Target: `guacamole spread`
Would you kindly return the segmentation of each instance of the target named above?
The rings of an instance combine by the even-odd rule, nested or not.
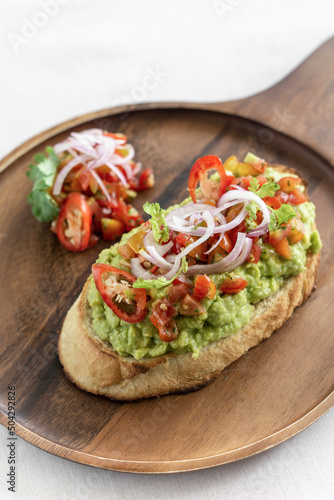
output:
[[[177,315],[175,319],[179,333],[176,339],[169,342],[161,340],[157,329],[150,320],[150,312],[156,303],[163,298],[168,298],[169,286],[150,291],[150,299],[147,304],[148,313],[142,322],[131,324],[119,318],[103,301],[91,276],[88,299],[92,314],[93,328],[100,339],[108,343],[122,356],[132,356],[138,360],[144,357],[156,357],[168,352],[181,353],[191,352],[196,359],[202,347],[221,338],[228,337],[232,335],[249,322],[256,303],[268,297],[282,287],[285,279],[299,274],[304,270],[307,252],[317,253],[322,247],[318,231],[314,229],[315,209],[314,204],[308,201],[293,207],[303,222],[306,232],[302,240],[290,246],[291,259],[287,259],[279,255],[271,245],[263,243],[261,238],[258,243],[262,250],[260,259],[257,264],[246,262],[232,271],[248,281],[247,287],[235,295],[222,293],[219,289],[229,273],[210,275],[217,289],[214,298],[204,298],[201,302],[207,312],[200,315],[192,316]],[[122,265],[122,258],[117,250],[118,244],[101,252],[97,262],[111,265],[125,271],[129,270]],[[282,175],[267,168],[266,175],[277,181]],[[122,237],[120,244],[124,244],[137,228]],[[195,277],[189,278],[194,281]]]

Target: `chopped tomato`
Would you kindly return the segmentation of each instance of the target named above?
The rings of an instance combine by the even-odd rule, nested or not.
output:
[[[150,230],[150,224],[146,223],[144,224],[143,224],[141,228],[127,240],[127,243],[136,254],[139,253],[140,250],[144,248],[144,244],[143,241],[144,237]]]
[[[298,205],[307,201],[308,201],[308,199],[306,195],[298,188],[294,188],[288,195],[288,198],[287,203],[291,204],[292,205]]]
[[[187,294],[183,299],[182,301],[181,301],[179,313],[183,315],[188,316],[200,315],[206,312],[205,308],[204,308],[200,302],[191,296],[192,295]]]
[[[244,189],[248,189],[250,187],[250,183],[254,178],[255,177],[251,175],[247,175],[247,176],[236,177],[232,183],[230,188],[233,188],[233,185],[237,185],[243,187]],[[268,181],[264,175],[261,174],[256,177],[260,187],[264,184],[268,182]],[[258,174],[258,172],[255,173]]]
[[[244,160],[245,163],[250,165],[254,168],[259,172],[263,173],[265,170],[267,166],[267,162],[259,157],[249,152],[245,157]]]
[[[235,219],[235,218],[241,211],[243,207],[243,203],[238,203],[230,208],[226,216],[226,222],[228,223]]]
[[[219,247],[225,251],[225,252],[230,253],[233,248],[233,246],[229,237],[225,232],[218,246]]]
[[[150,319],[156,328],[160,329],[160,328],[168,323],[171,319],[177,315],[177,311],[168,299],[164,298],[153,308]]]
[[[278,190],[277,192],[276,190],[275,197],[281,202],[279,203],[284,204],[288,203],[289,196],[288,194],[283,192],[282,190]]]
[[[194,259],[202,261],[206,262],[208,260],[208,256],[206,253],[208,246],[207,242],[204,242],[196,247],[188,253],[188,256],[191,257],[196,258]]]
[[[245,189],[248,189],[250,185],[250,183],[253,178],[250,174],[249,176],[236,177],[230,187],[231,188],[233,188],[234,185],[236,185],[240,186]]]
[[[189,193],[194,203],[197,202],[195,190],[198,182],[199,182],[204,201],[213,201],[217,202],[220,197],[226,192],[226,174],[225,169],[220,159],[216,156],[210,155],[212,156],[205,156],[197,160],[191,169],[188,182]],[[214,169],[217,170],[220,176],[220,182],[218,183],[207,178],[207,172]]]
[[[104,182],[104,183],[107,190],[113,199],[117,202],[117,200],[126,199],[127,195],[127,188],[122,184],[110,181],[108,178],[108,173]],[[97,182],[95,178],[94,180]]]
[[[176,304],[180,302],[184,298],[187,293],[189,293],[189,287],[190,286],[185,283],[181,283],[175,285],[173,284],[168,287],[167,291],[167,295],[168,299],[172,304]]]
[[[144,319],[146,312],[146,304],[147,298],[145,289],[133,288],[132,285],[137,279],[127,272],[106,264],[93,264],[92,269],[93,277],[97,288],[103,300],[110,309],[121,319],[129,323],[137,323]]]
[[[103,235],[103,239],[106,241],[112,241],[119,238],[124,232],[124,228],[125,230],[124,224],[120,221],[115,219],[107,218],[102,218],[101,221],[102,231]]]
[[[297,205],[308,201],[307,196],[302,192],[298,186],[302,185],[302,180],[298,177],[286,176],[279,180],[278,183],[281,189],[276,193],[276,198],[277,196],[282,203],[287,203],[293,205]]]
[[[259,184],[260,188],[264,183],[265,185],[268,181],[268,180],[263,174],[261,174],[257,176],[256,179]]]
[[[246,260],[249,262],[256,264],[259,262],[261,256],[262,250],[260,246],[253,242],[250,253]]]
[[[224,281],[221,286],[220,289],[223,293],[230,294],[236,294],[243,290],[248,284],[248,281],[241,277],[232,274],[230,278],[229,275]]]
[[[239,163],[239,162],[238,158],[234,155],[232,155],[225,160],[224,165],[225,169],[230,172],[234,174],[236,173],[236,168]]]
[[[253,176],[258,174],[258,172],[255,168],[248,164],[240,162],[239,161],[237,157],[233,155],[228,158],[227,159],[224,163],[224,168],[232,173],[236,176]]]
[[[153,187],[155,182],[154,177],[153,171],[151,168],[147,168],[141,173],[139,177],[139,181],[138,190],[141,191]]]
[[[271,243],[271,244],[277,253],[283,257],[287,259],[291,259],[291,252],[287,238],[288,237],[283,237],[285,238],[281,239],[276,243]]]
[[[234,181],[235,180],[235,176],[230,172],[226,172],[226,186],[230,186]]]
[[[277,209],[281,207],[282,203],[279,198],[276,195],[272,197],[264,197],[263,200],[267,205],[276,210]]]
[[[215,296],[216,291],[216,287],[214,283],[209,276],[205,275],[198,275],[196,278],[195,285],[193,293],[193,297],[199,301],[201,301],[204,297],[208,297],[209,299],[213,299]]]
[[[292,225],[290,233],[287,235],[288,241],[292,244],[294,244],[302,240],[305,235],[306,231],[304,225],[298,216],[296,217],[295,217],[289,221]]]
[[[244,232],[246,231],[246,227],[245,220],[243,220],[239,225],[232,229],[226,232],[229,237],[231,242],[234,248],[237,239],[238,233],[239,232]]]
[[[192,284],[191,280],[190,280],[183,275],[181,274],[175,278],[172,283],[175,285],[185,283],[189,288],[193,285]]]
[[[86,167],[82,167],[78,173],[77,174],[78,179],[82,190],[85,191],[89,188],[90,182],[92,176],[90,172],[86,170]]]
[[[138,212],[133,206],[129,205],[127,205],[127,212],[124,220],[122,221],[124,222],[126,231],[129,231],[136,227],[140,226],[144,221]]]
[[[70,251],[82,251],[87,248],[90,240],[92,217],[92,213],[90,207],[87,202],[85,196],[76,192],[74,192],[69,194],[64,201],[58,216],[57,227],[57,235],[60,242]]]
[[[109,207],[103,207],[99,205],[93,206],[92,210],[93,218],[93,225],[95,232],[100,233],[102,233],[102,222],[101,224],[102,219],[110,218],[112,215],[112,209]]]
[[[124,141],[125,144],[127,141],[127,136],[121,133],[113,133],[105,131],[104,133],[103,131],[103,135],[108,136],[112,138],[118,140],[116,139]]]
[[[263,214],[261,210],[258,210],[256,216],[256,222],[259,226],[262,223],[263,219]]]
[[[226,233],[224,233],[221,241],[218,246],[211,251],[208,255],[208,263],[215,262],[222,259],[223,258],[230,253],[233,248],[229,235]],[[210,246],[214,245],[215,242],[216,244],[217,238],[213,236],[211,241],[211,237],[208,242]]]
[[[125,244],[119,245],[117,247],[118,253],[124,258],[128,260],[135,257],[136,256],[136,252],[126,243]]]
[[[197,237],[186,235],[182,233],[179,233],[174,240],[174,245],[173,249],[176,254],[180,253],[184,248],[198,240],[199,238]],[[207,250],[208,245],[206,241],[196,247],[188,253],[188,256],[194,258],[198,260],[207,261],[208,256],[205,253]]]
[[[191,237],[188,235],[181,233],[179,233],[176,237],[174,241],[178,243],[179,243],[179,245],[183,247],[186,246],[187,242],[189,241]]]
[[[176,339],[179,333],[178,330],[176,323],[174,319],[171,319],[169,322],[159,328],[159,335],[160,339],[166,342],[170,342]]]
[[[287,193],[291,193],[294,189],[302,183],[302,180],[298,177],[286,176],[279,180],[278,183],[283,192]]]
[[[292,228],[292,223],[290,222],[286,222],[288,223],[283,223],[280,227],[271,231],[269,231],[269,244],[274,245],[278,242],[280,241],[287,236],[290,232]]]

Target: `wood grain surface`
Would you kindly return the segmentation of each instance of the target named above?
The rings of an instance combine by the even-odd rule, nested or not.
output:
[[[187,103],[151,104],[104,110],[71,120],[34,137],[9,154],[0,164],[1,197],[0,202],[1,251],[0,270],[1,281],[0,294],[1,331],[0,360],[0,422],[7,427],[7,386],[16,385],[16,433],[35,445],[65,458],[99,467],[130,472],[154,473],[193,470],[230,462],[264,450],[292,436],[312,423],[333,405],[334,357],[333,333],[334,315],[332,300],[334,293],[333,217],[334,213],[334,143],[332,139],[334,116],[334,39],[330,39],[282,82],[267,91],[247,99],[226,103],[205,104]],[[56,351],[57,339],[65,314],[79,293],[100,250],[108,245],[103,242],[81,254],[67,253],[46,225],[34,220],[26,201],[31,185],[25,176],[26,167],[35,153],[65,138],[71,130],[81,130],[93,126],[126,133],[136,150],[136,158],[155,171],[157,181],[154,189],[139,195],[135,203],[139,210],[145,200],[158,201],[163,207],[186,197],[187,176],[194,160],[205,154],[217,154],[223,159],[234,153],[240,158],[250,149],[266,159],[295,167],[309,183],[309,193],[317,208],[317,222],[324,244],[317,289],[310,298],[277,333],[226,369],[219,378],[200,391],[184,395],[172,395],[130,403],[118,403],[80,391],[65,378]]]

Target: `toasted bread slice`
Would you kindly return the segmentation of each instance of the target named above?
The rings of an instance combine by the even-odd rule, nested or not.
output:
[[[223,369],[269,336],[286,322],[292,314],[294,309],[306,300],[314,287],[321,255],[308,252],[305,271],[297,276],[288,278],[280,289],[257,304],[249,322],[234,335],[209,344],[202,348],[197,359],[193,358],[191,352],[184,354],[169,353],[155,358],[143,358],[136,361],[132,356],[122,357],[108,343],[101,341],[92,328],[92,318],[87,296],[89,285],[88,279],[82,292],[67,314],[58,343],[59,357],[68,378],[80,388],[92,393],[106,396],[116,400],[132,400],[178,392],[187,392],[201,388],[220,374]],[[294,169],[281,165],[269,165],[279,171],[298,175]]]
[[[92,393],[103,395],[116,400],[133,400],[147,397],[164,395],[173,392],[186,392],[198,389],[219,375],[222,370],[252,348],[268,337],[288,320],[294,309],[306,300],[314,287],[321,254],[308,253],[304,272],[295,277],[288,278],[282,288],[256,305],[249,323],[232,336],[218,340],[202,348],[197,359],[192,358],[192,353],[180,354],[169,353],[156,358],[144,358],[137,361],[132,356],[122,357],[107,344],[99,339],[92,328],[91,313],[87,298],[88,280],[83,291],[66,316],[59,340],[59,357],[68,378],[80,388]]]

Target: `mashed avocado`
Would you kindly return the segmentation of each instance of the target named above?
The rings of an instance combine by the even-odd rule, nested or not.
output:
[[[131,355],[136,359],[159,356],[167,352],[183,353],[192,352],[194,357],[197,357],[202,347],[221,338],[231,336],[249,322],[256,303],[278,290],[284,283],[284,279],[292,276],[296,276],[304,270],[307,251],[317,253],[321,248],[321,243],[318,231],[314,230],[315,207],[310,201],[294,207],[295,211],[299,213],[306,230],[304,238],[299,242],[291,246],[292,260],[287,260],[277,254],[269,244],[261,244],[262,252],[259,264],[245,263],[232,272],[248,280],[248,286],[242,291],[235,295],[216,293],[214,299],[204,298],[202,303],[206,310],[204,314],[192,317],[179,315],[175,317],[179,333],[177,339],[169,343],[162,341],[159,337],[158,331],[151,322],[149,312],[144,320],[137,324],[130,324],[123,321],[105,304],[96,288],[92,277],[88,297],[89,303],[92,310],[93,328],[101,340],[108,342],[112,345],[113,349],[123,356]],[[116,245],[101,252],[100,256],[97,262],[104,263],[126,270],[120,263],[123,258],[119,255]],[[228,273],[210,276],[218,290]],[[155,290],[154,300],[168,297],[168,287]],[[121,243],[125,242],[136,229],[123,237]],[[148,309],[152,308],[152,299],[148,304]],[[280,174],[275,173],[275,181]],[[272,173],[268,168],[266,175]]]

